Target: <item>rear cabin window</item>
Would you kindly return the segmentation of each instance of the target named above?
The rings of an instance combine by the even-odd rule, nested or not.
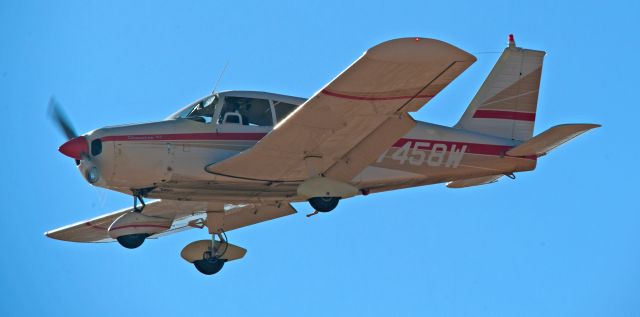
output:
[[[280,122],[285,118],[299,106],[296,105],[277,101],[273,101],[274,106],[277,120],[277,122]]]
[[[231,123],[256,126],[273,126],[273,120],[269,101],[265,99],[261,99],[241,97],[232,97],[230,96],[225,98],[223,107],[220,112],[218,123]],[[241,122],[237,122],[238,116],[241,120]]]

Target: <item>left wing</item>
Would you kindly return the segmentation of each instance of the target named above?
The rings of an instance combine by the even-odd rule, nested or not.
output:
[[[349,181],[416,124],[407,113],[418,110],[474,62],[476,58],[460,49],[442,41],[423,38],[404,38],[389,41],[373,47],[337,77],[298,108],[253,147],[231,158],[207,166],[206,170],[211,173],[228,177],[275,182],[304,180],[311,176],[322,174],[337,180]]]
[[[153,234],[148,238],[155,238],[193,228],[202,228],[206,222],[207,212],[215,212],[222,217],[221,221],[223,230],[228,231],[296,213],[295,209],[289,203],[270,204],[225,205],[221,203],[173,201],[171,200],[158,200],[147,204],[141,215],[155,219],[164,220],[169,224],[166,228]],[[133,212],[133,208],[126,208],[121,210],[76,223],[46,232],[46,236],[54,239],[77,242],[110,242],[115,241],[109,234],[109,228],[115,220],[125,214]]]

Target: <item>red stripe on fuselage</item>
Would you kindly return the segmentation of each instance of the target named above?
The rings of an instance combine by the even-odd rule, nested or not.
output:
[[[160,134],[138,135],[127,135],[107,136],[102,138],[102,142],[115,141],[192,141],[200,141],[202,140],[207,141],[214,140],[237,141],[257,141],[263,138],[267,133],[183,133],[181,134]]]
[[[462,147],[467,146],[464,153],[469,154],[487,155],[498,156],[509,156],[504,153],[514,147],[505,145],[485,144],[462,142],[456,142],[440,140],[431,140],[415,139],[401,138],[391,146],[397,148],[404,146],[406,143],[410,143],[412,148],[415,147],[416,142],[428,143],[429,144],[422,147],[418,147],[418,149],[425,150],[431,150],[435,144],[442,144],[446,146],[448,151],[454,151],[453,147],[455,146],[455,151],[461,151]],[[536,159],[535,155],[534,156],[520,157],[518,158]]]
[[[404,96],[383,96],[379,97],[367,96],[358,96],[350,95],[339,93],[325,89],[320,92],[322,93],[331,96],[344,99],[358,100],[373,101],[398,100],[406,99],[421,98],[430,98],[435,97],[432,95],[426,95]]]
[[[476,110],[472,118],[498,119],[505,119],[523,121],[527,121],[531,122],[535,121],[536,113],[520,112],[513,111],[491,110]]]
[[[264,137],[267,133],[189,133],[187,134],[165,134],[143,135],[130,135],[112,136],[102,137],[103,142],[112,141],[131,141],[135,142],[140,141],[209,141],[213,140],[230,141],[258,141]],[[460,151],[463,146],[467,146],[464,153],[487,155],[502,156],[506,156],[505,153],[513,146],[504,145],[486,144],[462,142],[456,142],[440,140],[412,139],[406,138],[401,138],[392,145],[392,147],[401,147],[408,142],[414,143],[417,142],[431,143],[428,147],[422,150],[428,150],[435,144],[443,144],[447,146],[447,150],[451,151],[453,146],[456,145],[456,151]],[[525,157],[531,159],[535,159],[535,157]]]

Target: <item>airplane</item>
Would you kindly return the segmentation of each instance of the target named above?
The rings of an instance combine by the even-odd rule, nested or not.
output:
[[[48,238],[76,242],[117,242],[125,248],[138,248],[145,241],[193,228],[207,228],[207,238],[188,244],[180,255],[205,275],[217,274],[225,263],[243,258],[247,249],[228,243],[227,232],[296,213],[291,203],[307,201],[315,210],[311,215],[333,211],[341,199],[412,187],[444,183],[450,188],[462,188],[493,183],[503,176],[515,178],[514,173],[534,170],[538,159],[562,144],[600,125],[594,124],[560,124],[533,137],[542,68],[545,52],[517,47],[511,34],[507,46],[457,124],[450,127],[414,120],[409,113],[417,111],[475,62],[477,58],[463,50],[440,40],[419,37],[394,39],[372,47],[345,70],[308,99],[263,92],[245,91],[214,92],[182,108],[162,121],[103,127],[78,136],[56,101],[51,99],[52,117],[68,139],[58,150],[74,160],[77,168],[89,184],[133,196],[133,206],[46,232]]]

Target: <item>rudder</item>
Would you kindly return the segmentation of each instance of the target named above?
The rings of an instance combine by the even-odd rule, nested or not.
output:
[[[527,140],[532,137],[537,107],[538,95],[543,61],[545,52],[516,47],[512,35],[509,35],[509,46],[505,49],[494,67],[455,127],[485,134],[517,140]]]

